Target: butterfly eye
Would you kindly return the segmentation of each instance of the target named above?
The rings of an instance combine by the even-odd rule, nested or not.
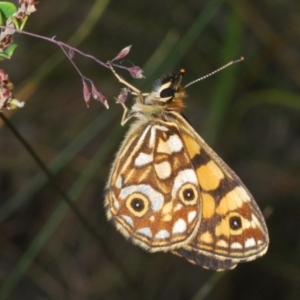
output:
[[[198,192],[194,185],[190,184],[191,183],[186,183],[180,188],[179,193],[179,197],[182,202],[187,205],[195,205],[196,202],[198,198]]]
[[[133,214],[138,217],[142,217],[148,211],[149,203],[148,199],[143,195],[139,193],[133,193],[133,194],[129,196],[126,202],[126,206],[132,214]]]
[[[229,220],[230,228],[233,230],[239,230],[242,226],[242,221],[240,217],[236,216],[232,216],[232,218],[231,216]]]
[[[167,88],[163,89],[160,93],[160,98],[168,98],[172,99],[174,96],[174,91],[170,88]]]

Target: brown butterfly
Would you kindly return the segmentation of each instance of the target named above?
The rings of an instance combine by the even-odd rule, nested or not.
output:
[[[110,65],[117,79],[127,86],[132,94],[137,95],[134,106],[129,110],[121,101],[124,111],[122,125],[132,118],[136,119],[130,128],[115,159],[106,188],[105,206],[108,219],[112,221],[120,232],[134,243],[150,252],[169,251],[205,268],[218,271],[232,269],[240,262],[253,260],[263,255],[267,250],[269,241],[267,228],[262,214],[252,196],[238,177],[205,142],[196,132],[181,114],[184,107],[185,88],[180,85],[183,71],[178,75],[170,74],[157,81],[154,90],[148,94],[144,94],[121,78]]]

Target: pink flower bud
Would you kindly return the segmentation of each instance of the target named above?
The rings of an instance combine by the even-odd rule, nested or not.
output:
[[[128,97],[128,95],[129,89],[125,87],[123,88],[122,88],[118,97],[117,98],[117,103],[125,103]]]
[[[99,100],[107,109],[109,108],[108,104],[107,99],[104,94],[103,94],[97,90],[97,89],[94,85],[93,83],[92,86],[92,93],[93,97],[95,100]]]
[[[91,94],[88,86],[84,81],[83,84],[83,93],[84,99],[86,103],[87,107],[89,107],[90,102],[90,98]]]
[[[131,44],[130,46],[128,46],[122,49],[117,56],[113,59],[112,60],[112,61],[117,60],[123,59],[129,52],[131,48]]]
[[[146,77],[142,74],[143,72],[143,71],[140,67],[136,66],[132,67],[128,69],[132,77],[134,78],[141,79],[139,78],[144,78]]]
[[[70,59],[73,59],[75,53],[73,49],[72,48],[68,48],[68,55]]]

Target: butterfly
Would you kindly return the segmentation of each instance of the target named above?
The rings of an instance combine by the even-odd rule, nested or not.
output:
[[[241,180],[205,142],[187,121],[182,113],[184,108],[185,88],[180,84],[184,69],[178,74],[167,74],[157,81],[152,92],[145,94],[125,81],[110,64],[111,70],[120,82],[126,85],[129,92],[136,96],[134,105],[129,110],[122,101],[117,101],[125,108],[121,124],[123,125],[130,119],[135,118],[114,160],[106,187],[105,208],[108,219],[112,221],[120,233],[135,244],[150,252],[169,251],[186,259],[190,262],[210,270],[221,271],[235,268],[238,263],[253,260],[263,255],[267,250],[269,242],[268,233],[264,218],[255,201]]]

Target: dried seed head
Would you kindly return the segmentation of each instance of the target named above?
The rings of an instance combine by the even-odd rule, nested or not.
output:
[[[131,45],[130,45],[126,47],[121,50],[117,56],[113,59],[110,61],[113,62],[115,60],[119,60],[124,58],[130,51],[131,47]]]

